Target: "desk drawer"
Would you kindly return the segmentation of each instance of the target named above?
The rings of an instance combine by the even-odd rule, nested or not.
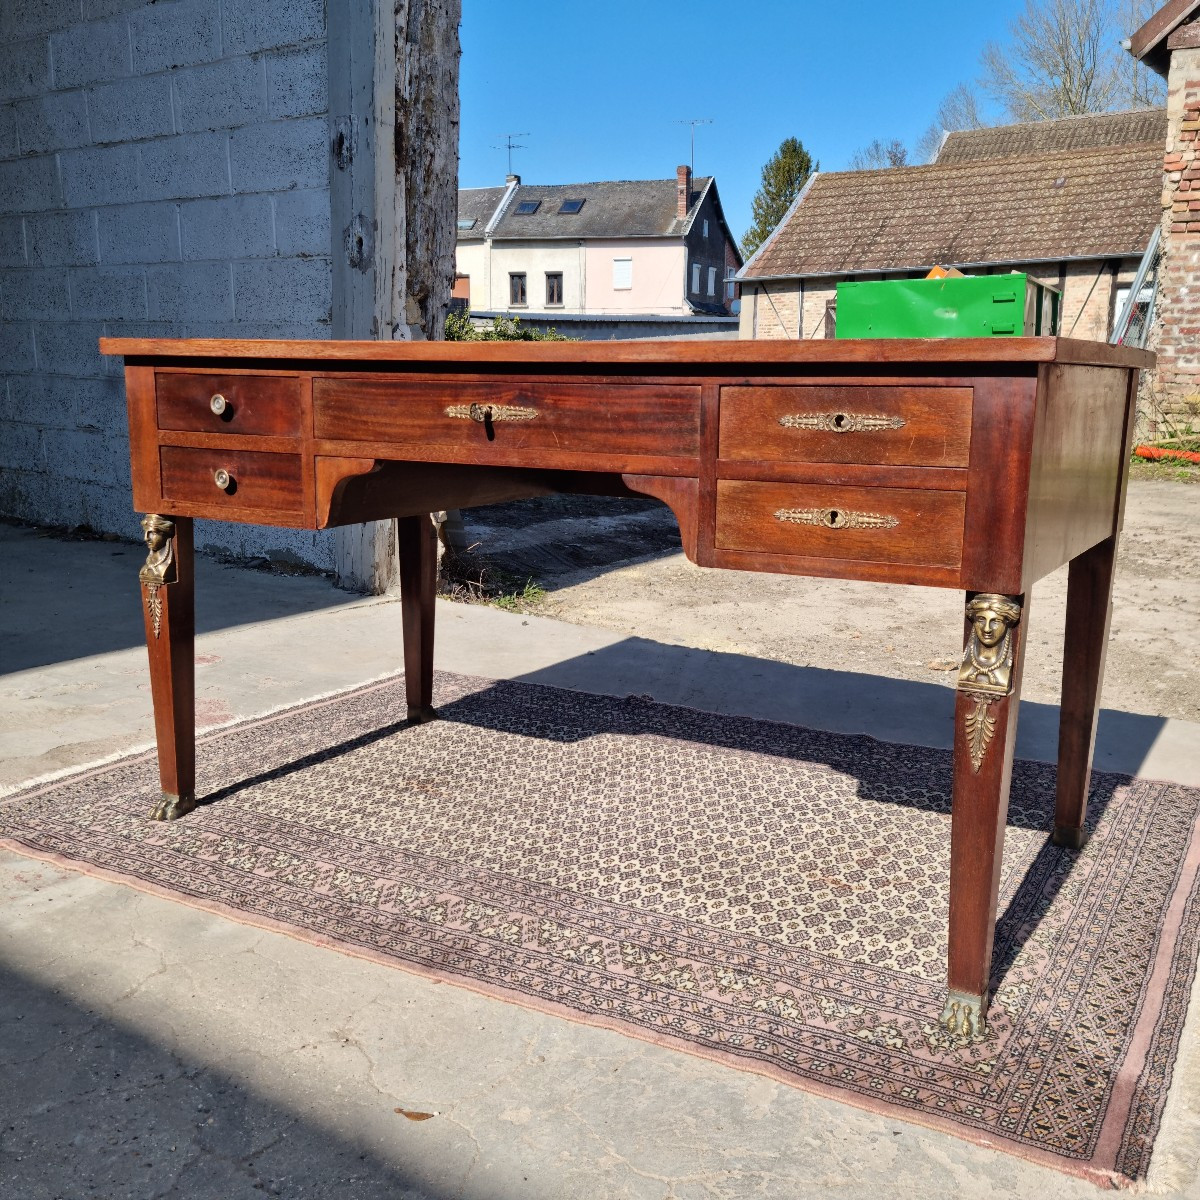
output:
[[[300,383],[296,377],[250,376],[173,373],[158,373],[155,381],[158,428],[165,430],[286,436],[300,434]]]
[[[965,521],[965,494],[892,488],[786,484],[721,480],[717,489],[716,548],[824,558],[954,567],[960,565]]]
[[[855,463],[869,465],[967,466],[972,416],[972,388],[913,386],[806,386],[727,387],[722,389],[720,417],[720,457],[724,459]]]
[[[493,383],[473,381],[315,379],[314,384],[314,424],[316,437],[330,440],[379,441],[470,448],[476,460],[481,452],[541,448],[558,451],[695,457],[698,453],[700,388],[686,385],[620,384],[620,404],[612,404],[613,386],[566,383]]]
[[[164,499],[212,506],[219,511],[223,507],[233,509],[256,509],[295,513],[303,508],[302,460],[301,456],[208,448],[164,447],[160,449],[162,492]],[[220,470],[228,474],[228,483],[222,487],[215,477]]]

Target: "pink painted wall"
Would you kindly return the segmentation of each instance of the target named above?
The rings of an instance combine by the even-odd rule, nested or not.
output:
[[[584,257],[584,279],[585,311],[598,314],[611,313],[664,314],[684,312],[685,250],[681,243],[613,239],[608,241],[586,243]],[[617,258],[632,258],[632,287],[627,290],[613,290],[613,260]]]

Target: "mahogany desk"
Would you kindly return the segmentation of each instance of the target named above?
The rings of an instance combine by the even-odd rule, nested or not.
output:
[[[195,807],[192,522],[197,517],[311,529],[398,517],[408,717],[431,717],[436,540],[428,512],[564,492],[655,496],[673,508],[688,558],[704,566],[955,588],[966,593],[965,646],[956,699],[946,1028],[966,1040],[983,1028],[1031,584],[1070,562],[1054,842],[1080,847],[1109,620],[1113,564],[1121,521],[1138,370],[1154,361],[1143,351],[1069,340],[1012,338],[928,341],[462,344],[102,339],[102,351],[125,357],[134,507],[143,512],[149,555],[140,572],[163,796],[152,816],[172,820]]]

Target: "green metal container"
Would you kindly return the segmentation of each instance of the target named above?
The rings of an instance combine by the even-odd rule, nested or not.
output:
[[[929,279],[844,282],[837,285],[835,336],[839,338],[925,338],[1025,336],[1054,335],[1058,330],[1060,293],[1021,273],[995,275],[951,277]]]

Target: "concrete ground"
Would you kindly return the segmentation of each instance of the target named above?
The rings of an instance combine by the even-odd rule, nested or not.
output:
[[[1091,1196],[1094,1186],[1011,1157],[685,1055],[507,1005],[5,852],[0,863],[0,1196],[23,1200],[59,1197],[398,1197],[406,1200],[616,1198]],[[858,642],[952,600],[944,593],[878,588],[839,594],[827,581],[783,580],[798,605],[807,603],[809,643],[786,660],[702,631],[706,614],[695,594],[682,609],[659,584],[690,567],[654,550],[631,567],[635,615],[600,628],[478,606],[438,604],[438,667],[467,674],[521,679],[614,694],[649,693],[662,700],[929,745],[945,745],[952,695],[946,670],[929,667],[945,647],[823,659],[820,650]],[[30,529],[0,526],[0,790],[151,742],[152,730],[136,588],[140,546],[49,537]],[[197,578],[199,723],[221,724],[392,672],[400,662],[400,619],[396,601],[345,596],[321,578],[280,576],[201,561]],[[1132,665],[1105,692],[1098,765],[1200,785],[1200,727],[1186,707],[1155,701]],[[1150,1180],[1152,1192],[1200,1200],[1200,1043],[1194,1006]],[[1193,648],[1200,633],[1200,588],[1169,572],[1119,591],[1115,628],[1149,636],[1146,612],[1171,597],[1170,636]],[[1181,545],[1192,535],[1185,503],[1154,483],[1132,489],[1127,530],[1175,520]],[[1020,754],[1053,758],[1055,707],[1040,683],[1022,709]],[[742,626],[795,630],[791,615],[755,610],[748,577],[704,572],[734,581]],[[568,597],[604,573],[591,567],[555,587],[546,605],[578,617]],[[1037,592],[1052,653],[1054,589],[1053,579]],[[840,626],[855,611],[859,638]],[[1195,654],[1168,664],[1188,670]]]

